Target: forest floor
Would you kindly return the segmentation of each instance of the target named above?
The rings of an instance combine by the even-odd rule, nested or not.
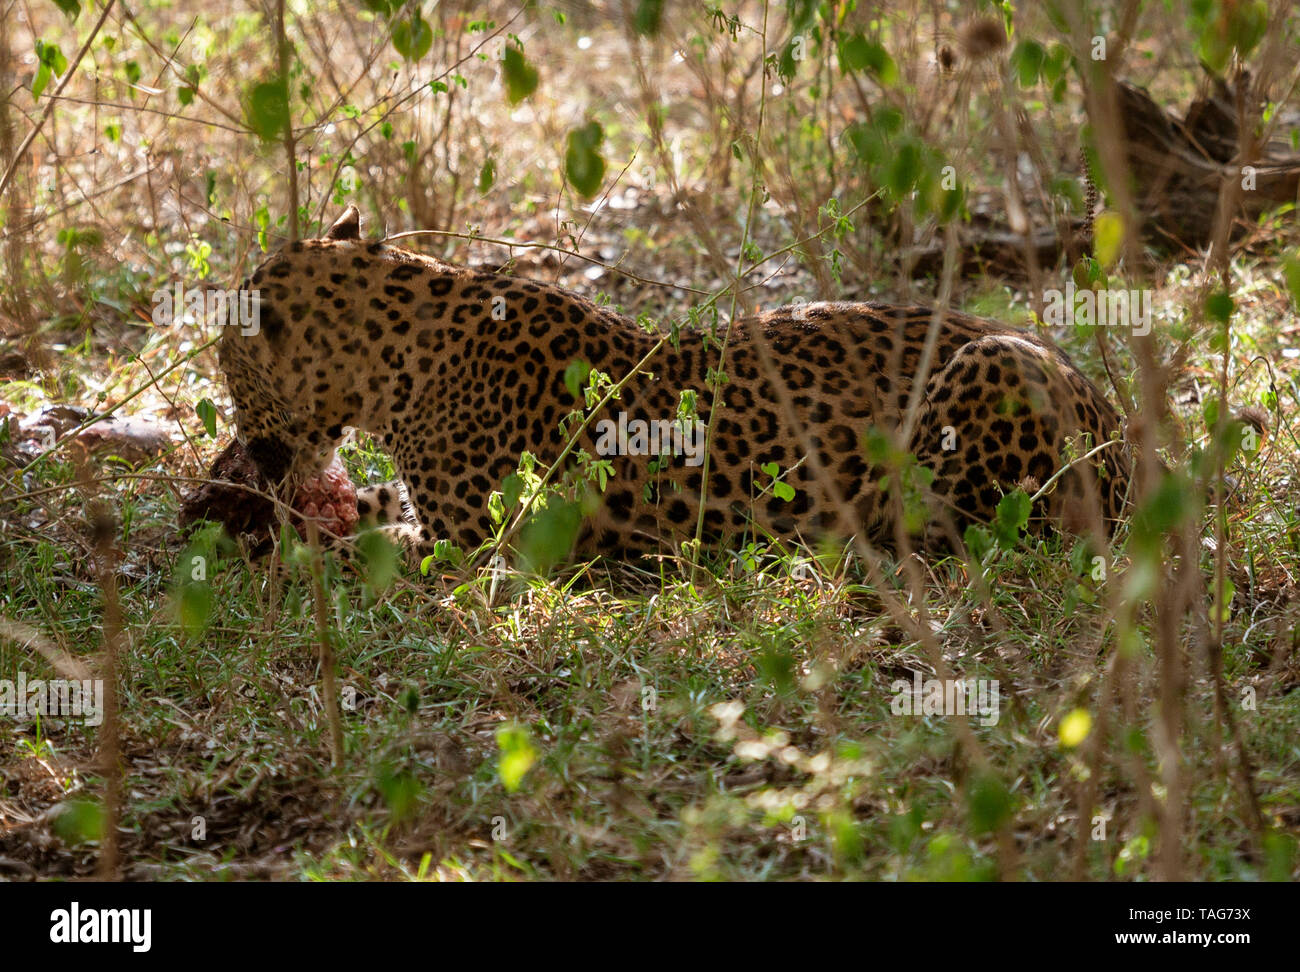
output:
[[[957,558],[923,560],[921,596],[895,561],[873,582],[853,555],[758,546],[714,554],[699,571],[672,556],[640,565],[589,562],[540,578],[513,571],[404,573],[379,592],[349,566],[327,571],[327,619],[343,702],[343,761],[332,766],[318,655],[317,593],[309,570],[273,557],[253,561],[226,547],[207,568],[206,623],[187,630],[179,499],[231,434],[229,401],[210,350],[187,360],[202,336],[149,327],[147,295],[164,275],[109,260],[73,273],[69,245],[44,316],[39,342],[7,340],[0,354],[0,415],[27,420],[58,404],[118,412],[164,431],[165,446],[144,459],[58,452],[28,467],[34,446],[11,430],[3,440],[14,491],[0,498],[0,677],[51,678],[50,656],[91,657],[104,646],[106,589],[95,571],[90,505],[106,498],[116,520],[121,651],[122,875],[130,879],[765,880],[1146,879],[1155,875],[1168,781],[1156,758],[1159,682],[1152,613],[1134,620],[1145,641],[1130,657],[1116,645],[1110,582],[1081,569],[1074,540],[1058,537],[994,552],[977,571]],[[1181,875],[1193,880],[1295,880],[1300,861],[1300,324],[1285,278],[1300,232],[1284,210],[1233,247],[1228,290],[1235,304],[1228,349],[1193,339],[1168,401],[1184,442],[1203,445],[1223,352],[1231,357],[1230,407],[1264,407],[1271,420],[1258,452],[1238,459],[1227,498],[1222,676],[1249,772],[1222,713],[1202,619],[1186,619],[1182,730],[1178,751]],[[658,287],[553,251],[454,241],[455,258],[559,283],[628,311],[670,317],[687,307],[687,288],[723,290],[691,221],[665,202],[665,190],[617,182],[600,206],[578,210],[581,253],[665,284]],[[48,718],[6,725],[0,745],[0,878],[91,877],[102,850],[100,732]],[[949,716],[899,713],[897,683],[934,677],[936,659],[882,607],[887,596],[923,619],[955,677],[998,683],[998,718],[968,720],[982,762]],[[473,203],[473,222],[480,237],[564,242],[547,189],[520,180]],[[1185,341],[1200,260],[1148,252],[1162,356]],[[956,280],[952,306],[1015,324],[1031,324],[1025,282],[993,273]],[[824,295],[824,282],[792,258],[746,296],[761,308]],[[213,218],[202,229],[209,251],[176,259],[209,262],[234,281],[248,249]],[[932,283],[848,276],[842,299],[926,300]],[[1051,335],[1101,387],[1112,390],[1092,337],[1067,328]],[[392,469],[364,440],[344,455],[355,480],[377,481]],[[752,236],[766,253],[790,242],[781,217],[760,211]],[[1219,553],[1212,505],[1200,524],[1199,568],[1212,575]],[[735,223],[735,210],[697,187],[698,212],[712,225]],[[502,123],[498,171],[530,145]],[[193,404],[207,399],[223,417],[212,436]],[[668,68],[664,89],[695,91],[683,68]],[[1115,579],[1131,564],[1124,530],[1116,540]],[[1124,692],[1109,695],[1120,655],[1128,666]],[[1117,345],[1113,367],[1131,377],[1131,350]]]

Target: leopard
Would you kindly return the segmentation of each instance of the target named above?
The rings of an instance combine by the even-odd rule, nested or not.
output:
[[[358,489],[361,524],[396,531],[418,557],[445,543],[477,550],[502,526],[492,507],[527,452],[544,469],[563,457],[566,470],[599,459],[603,489],[583,508],[570,553],[632,558],[676,549],[695,538],[718,544],[777,539],[813,545],[828,539],[952,549],[968,527],[992,522],[1005,495],[1020,488],[1034,495],[1032,524],[1044,532],[1112,534],[1124,516],[1131,470],[1120,416],[1097,386],[1054,344],[1036,332],[947,309],[877,302],[804,302],[701,326],[686,320],[674,336],[555,284],[455,264],[381,240],[362,239],[359,209],[350,205],[320,238],[291,241],[260,264],[242,284],[255,295],[258,328],[227,328],[219,340],[219,361],[233,403],[237,438],[268,483],[301,482],[319,475],[354,429],[366,433],[390,455],[397,480]],[[621,382],[586,423],[574,427],[586,388],[575,388],[574,366]],[[921,496],[921,526],[906,512],[908,491]],[[657,450],[640,431],[661,431]],[[637,435],[612,434],[620,421]]]

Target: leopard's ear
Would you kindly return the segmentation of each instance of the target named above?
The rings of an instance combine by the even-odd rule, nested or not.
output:
[[[359,220],[360,216],[358,208],[354,205],[349,205],[343,214],[334,222],[325,235],[323,239],[340,241],[351,240],[359,240]]]

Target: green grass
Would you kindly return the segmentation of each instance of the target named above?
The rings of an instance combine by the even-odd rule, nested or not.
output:
[[[956,741],[949,716],[895,716],[890,683],[928,666],[921,648],[880,615],[877,594],[852,564],[834,576],[790,570],[789,558],[725,558],[693,585],[671,564],[662,575],[590,569],[573,586],[507,575],[489,604],[490,577],[453,584],[399,582],[375,601],[355,577],[344,573],[331,584],[330,617],[344,702],[345,765],[331,769],[317,667],[311,585],[283,566],[274,611],[269,564],[228,559],[212,570],[214,612],[202,636],[187,639],[172,621],[165,559],[158,574],[121,588],[130,641],[123,672],[123,747],[128,756],[125,851],[134,875],[194,880],[231,878],[326,879],[963,879],[1008,875],[1045,881],[1060,877],[1076,837],[1074,789],[1082,761],[1056,739],[1060,718],[1087,701],[1109,655],[1098,606],[1064,604],[1075,578],[1059,541],[1004,555],[992,568],[992,609],[1014,625],[999,633],[952,563],[935,565],[926,597],[937,636],[957,676],[1000,679],[1003,700],[997,725],[975,727],[1014,825],[1014,853],[1002,856],[978,806],[981,776]],[[1249,862],[1239,797],[1218,763],[1230,763],[1204,679],[1193,679],[1187,695],[1188,869],[1196,878],[1247,879],[1291,871],[1286,845],[1262,862]],[[74,653],[95,650],[100,640],[100,591],[82,580],[71,550],[34,540],[14,560],[0,611],[57,635]],[[1255,717],[1242,719],[1265,812],[1282,833],[1295,826],[1300,697],[1265,691]],[[1099,803],[1112,818],[1107,841],[1089,843],[1083,876],[1098,880],[1145,875],[1149,861],[1116,862],[1151,825],[1123,761],[1103,761]],[[52,802],[99,789],[88,738],[78,729],[44,727],[40,747],[20,747],[6,762],[6,800],[29,796],[23,774],[40,779],[39,764],[75,766],[47,796]],[[1226,669],[1234,687],[1255,680],[1270,636],[1243,617],[1231,624]],[[1138,688],[1135,757],[1153,775],[1150,684],[1144,679]],[[503,729],[521,732],[507,748],[529,766],[513,791],[502,778]],[[89,869],[94,845],[59,848],[51,874]],[[41,667],[8,644],[0,652],[3,671]],[[166,503],[136,513],[143,531],[172,514]],[[196,817],[204,818],[205,839],[192,838]]]

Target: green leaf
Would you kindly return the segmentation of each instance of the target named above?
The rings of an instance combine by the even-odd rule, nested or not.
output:
[[[58,45],[49,44],[38,38],[35,42],[35,51],[39,65],[32,82],[33,97],[38,99],[49,83],[54,77],[61,76],[67,69],[67,62]]]
[[[899,145],[895,151],[886,179],[886,186],[895,199],[902,199],[918,182],[922,173],[922,155],[920,147],[915,141],[909,140]]]
[[[86,842],[101,840],[103,836],[106,822],[106,817],[102,806],[98,801],[85,798],[78,798],[62,803],[51,821],[51,830],[66,844],[72,846]]]
[[[430,565],[435,562],[441,561],[446,562],[455,567],[461,566],[464,562],[464,551],[458,546],[453,545],[448,539],[435,540],[433,554],[422,561],[421,568],[423,574],[427,575]]]
[[[1286,287],[1291,296],[1294,308],[1300,311],[1300,253],[1283,257],[1283,271]]]
[[[189,64],[184,72],[185,84],[178,89],[177,96],[182,106],[189,106],[193,101],[203,75],[202,69],[194,64]]]
[[[264,140],[271,141],[281,137],[289,130],[290,116],[287,87],[283,79],[256,83],[249,90],[246,97],[245,110],[246,121],[252,131]]]
[[[230,544],[220,524],[211,523],[195,531],[186,548],[176,560],[172,591],[172,599],[179,625],[187,637],[198,638],[207,630],[213,606],[211,582],[219,563],[221,546]]]
[[[760,678],[779,694],[790,695],[796,687],[796,660],[792,652],[786,647],[779,645],[769,645],[757,654],[753,662]]]
[[[772,490],[775,497],[789,503],[796,497],[796,490],[790,485],[783,481],[778,480],[773,483]]]
[[[964,542],[972,557],[975,561],[982,562],[993,548],[994,542],[991,533],[983,527],[976,524],[970,524],[964,532]]]
[[[207,398],[202,398],[195,406],[195,412],[203,423],[205,431],[208,437],[215,437],[216,433],[217,410],[213,403]]]
[[[267,252],[269,239],[270,215],[268,207],[262,204],[254,213],[254,220],[255,224],[258,228],[257,240],[259,248],[263,253]]]
[[[1100,285],[1104,287],[1106,275],[1099,260],[1085,255],[1072,267],[1072,278],[1079,289],[1088,289],[1096,285]]]
[[[1088,572],[1092,562],[1093,552],[1091,544],[1085,539],[1081,539],[1071,548],[1070,557],[1070,565],[1075,576],[1080,576]]]
[[[514,507],[521,497],[525,483],[523,478],[516,473],[512,473],[503,478],[501,491],[504,507],[508,509]]]
[[[68,68],[68,63],[59,46],[54,44],[43,44],[39,39],[36,43],[36,49],[41,63],[48,65],[56,76],[62,76]]]
[[[1198,58],[1206,63],[1215,74],[1221,74],[1227,65],[1232,53],[1232,46],[1226,34],[1215,24],[1211,23],[1206,26],[1197,43],[1196,49]]]
[[[1065,80],[1065,70],[1070,57],[1068,48],[1062,44],[1057,43],[1052,45],[1051,51],[1042,64],[1040,72],[1045,81],[1054,86]]]
[[[1143,861],[1147,859],[1150,853],[1150,838],[1144,834],[1138,834],[1127,841],[1121,849],[1112,867],[1117,875],[1124,876],[1130,869],[1135,868]]]
[[[998,546],[1008,550],[1017,543],[1021,532],[1027,525],[1032,506],[1031,497],[1022,489],[1018,488],[1002,497],[997,507],[994,525],[994,533]]]
[[[46,88],[51,78],[51,70],[46,64],[41,63],[33,77],[32,88],[33,98],[38,99]]]
[[[1192,503],[1188,502],[1194,492],[1193,488],[1173,473],[1166,473],[1156,488],[1132,516],[1132,530],[1135,541],[1148,548],[1154,547],[1163,535],[1180,524],[1188,514],[1196,512]]]
[[[605,134],[599,123],[593,121],[568,133],[565,159],[566,176],[577,192],[585,198],[590,198],[596,195],[601,186],[605,172],[605,162],[599,151]]]
[[[388,808],[393,822],[399,822],[407,818],[415,808],[419,796],[423,788],[419,781],[410,770],[401,770],[396,772],[384,772],[376,781],[376,787]]]
[[[1235,308],[1235,303],[1233,299],[1228,293],[1220,291],[1210,294],[1207,298],[1205,304],[1205,310],[1208,317],[1212,320],[1222,324],[1227,324]]]
[[[1263,841],[1265,861],[1265,880],[1273,882],[1291,881],[1297,849],[1297,838],[1292,834],[1273,832],[1266,835]]]
[[[1217,426],[1219,420],[1220,410],[1220,400],[1217,398],[1208,398],[1202,406],[1202,411],[1203,419],[1208,430],[1214,430]]]
[[[592,370],[592,366],[588,362],[581,360],[574,360],[567,367],[564,374],[564,381],[566,388],[575,400],[581,401],[583,397],[583,389]]]
[[[989,833],[998,829],[1010,819],[1013,811],[1013,804],[1011,795],[999,777],[990,773],[985,773],[978,776],[971,785],[968,794],[971,828],[977,834]]]
[[[178,618],[181,628],[190,638],[198,638],[206,631],[212,610],[212,593],[210,583],[184,583],[179,590]]]
[[[663,0],[639,0],[633,15],[633,28],[636,33],[643,36],[656,36],[660,30],[664,3]]]
[[[413,11],[410,17],[405,17],[392,25],[391,35],[394,47],[407,61],[418,61],[430,52],[433,40],[433,32],[431,26],[426,22],[418,11]]]
[[[1242,59],[1247,57],[1265,35],[1269,20],[1269,8],[1265,0],[1253,0],[1253,2],[1238,3],[1230,7],[1228,36],[1230,42]]]
[[[522,528],[519,549],[522,566],[528,571],[544,575],[555,565],[568,558],[581,525],[582,517],[581,509],[577,503],[559,501],[552,498],[549,505],[533,514]]]
[[[56,7],[73,21],[75,21],[81,12],[81,6],[78,0],[54,0]]]
[[[510,725],[497,729],[496,738],[499,750],[498,773],[502,783],[507,792],[512,793],[517,791],[528,771],[536,761],[538,752],[532,743],[526,728]]]
[[[502,69],[509,103],[515,105],[528,97],[537,89],[539,81],[539,71],[528,63],[520,49],[514,45],[505,47]]]
[[[1119,214],[1111,211],[1105,211],[1098,214],[1094,222],[1093,232],[1094,238],[1094,252],[1097,261],[1103,269],[1114,265],[1120,253],[1123,241],[1123,221]]]
[[[883,46],[858,32],[841,42],[839,46],[839,57],[841,69],[847,72],[866,70],[875,76],[883,86],[890,86],[898,81],[898,73],[896,64]]]
[[[1088,711],[1082,708],[1073,710],[1062,719],[1058,729],[1058,736],[1063,746],[1070,748],[1074,748],[1082,744],[1092,729],[1092,717]]]
[[[794,76],[797,70],[797,62],[794,55],[796,50],[795,42],[792,38],[783,47],[779,57],[777,69],[778,75],[783,81],[788,83]]]
[[[939,215],[940,221],[945,223],[952,220],[961,213],[965,200],[965,193],[964,186],[959,183],[955,189],[944,190],[940,198]]]
[[[380,530],[367,530],[357,539],[357,546],[363,567],[363,575],[367,587],[374,595],[388,589],[400,570],[401,554],[397,546]]]
[[[1019,83],[1022,88],[1030,88],[1036,84],[1043,70],[1046,60],[1046,53],[1041,44],[1033,40],[1028,39],[1018,42],[1010,56],[1011,68],[1016,71]]]
[[[888,435],[879,428],[873,425],[866,432],[863,437],[864,451],[869,461],[875,465],[884,465],[891,462],[895,451]]]
[[[496,170],[495,162],[492,158],[488,158],[483,163],[481,167],[477,182],[477,190],[480,195],[485,195],[491,188],[495,182]]]

